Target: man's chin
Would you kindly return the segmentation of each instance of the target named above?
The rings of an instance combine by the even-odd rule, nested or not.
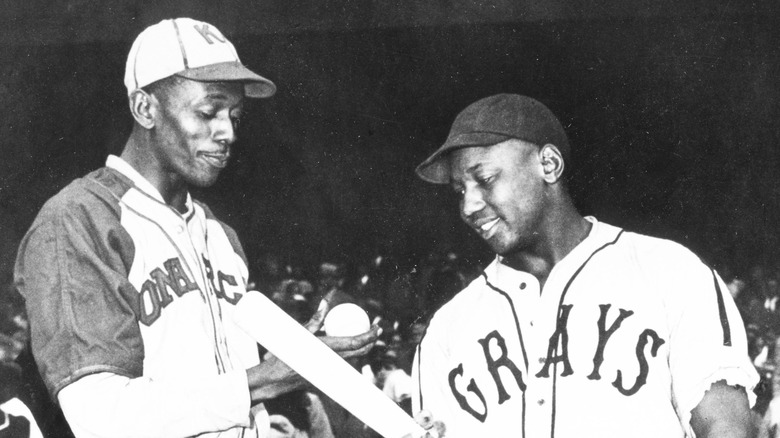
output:
[[[516,242],[512,242],[504,240],[495,239],[495,240],[486,241],[493,252],[505,258],[510,258],[516,255],[521,252],[524,246]]]
[[[199,175],[188,179],[188,184],[193,187],[200,188],[207,188],[213,186],[218,181],[219,171],[213,174]]]
[[[517,252],[511,247],[500,243],[494,243],[488,242],[489,246],[493,252],[503,257],[507,257],[512,255]]]

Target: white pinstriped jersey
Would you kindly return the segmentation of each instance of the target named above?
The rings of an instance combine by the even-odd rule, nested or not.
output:
[[[552,269],[542,291],[535,276],[504,266],[499,256],[483,273],[435,314],[416,354],[413,373],[415,385],[414,410],[426,409],[447,425],[447,438],[486,436],[541,437],[691,437],[690,414],[712,383],[720,380],[747,388],[753,404],[752,389],[759,378],[748,358],[744,325],[723,281],[688,250],[673,242],[631,233],[588,217],[593,224],[590,235]]]
[[[21,245],[16,268],[16,283],[26,299],[31,322],[33,352],[45,381],[53,397],[66,386],[87,375],[106,372],[133,378],[143,377],[154,382],[173,382],[175,386],[197,385],[204,378],[244,370],[260,363],[256,343],[234,324],[232,318],[234,307],[245,292],[248,270],[243,252],[234,232],[215,218],[206,206],[187,198],[187,213],[182,214],[165,204],[157,191],[123,160],[113,156],[107,160],[107,166],[73,182],[45,205]],[[249,396],[248,387],[234,394],[238,406],[245,406],[242,423],[217,436],[257,436],[253,426],[249,435]],[[203,407],[212,403],[205,394]]]

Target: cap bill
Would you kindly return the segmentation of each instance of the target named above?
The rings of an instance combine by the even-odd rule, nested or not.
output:
[[[270,97],[276,93],[276,85],[271,81],[255,73],[247,68],[239,62],[231,61],[212,64],[206,66],[188,69],[176,74],[179,76],[198,81],[228,81],[243,82],[245,85],[245,93],[247,97],[254,98],[263,98]]]
[[[504,134],[488,132],[472,132],[457,135],[448,139],[441,147],[424,161],[416,168],[416,172],[419,177],[425,181],[437,184],[448,184],[450,181],[450,174],[448,162],[442,158],[453,150],[469,147],[485,147],[497,144],[513,138]]]

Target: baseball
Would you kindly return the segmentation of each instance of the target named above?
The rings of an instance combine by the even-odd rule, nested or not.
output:
[[[370,323],[368,315],[360,306],[350,303],[345,303],[336,306],[327,313],[323,327],[327,336],[354,336],[364,333],[370,329]]]

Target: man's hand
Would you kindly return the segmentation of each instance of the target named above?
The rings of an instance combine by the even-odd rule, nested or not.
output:
[[[426,434],[423,438],[445,438],[446,428],[443,422],[435,420],[430,412],[426,410],[422,410],[415,415],[414,418],[417,423],[426,430]]]
[[[250,391],[251,399],[255,402],[267,400],[288,392],[306,387],[309,383],[292,369],[272,354],[269,354],[263,362],[247,371],[247,375]],[[332,337],[324,336],[319,338],[330,348],[344,358],[359,356],[367,354],[375,343],[381,333],[381,328],[374,326],[366,333],[349,337]],[[319,331],[322,326],[329,307],[327,300],[323,300],[315,314],[304,326],[313,334]]]
[[[323,336],[319,337],[324,343],[343,358],[362,356],[369,352],[378,338],[381,334],[381,329],[377,326],[372,326],[370,330],[362,334],[354,336],[345,337]],[[327,295],[321,302],[317,311],[304,326],[313,334],[320,331],[324,323],[325,317],[330,309],[329,300]]]

